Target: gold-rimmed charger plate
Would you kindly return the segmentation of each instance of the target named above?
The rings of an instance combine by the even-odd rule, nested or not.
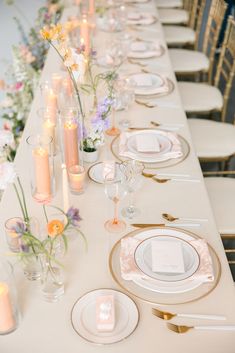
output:
[[[177,165],[178,164],[185,160],[188,156],[190,152],[190,147],[188,143],[182,136],[178,134],[178,139],[180,140],[182,151],[182,156],[178,158],[168,159],[168,160],[150,163],[143,163],[146,169],[157,169],[164,168]],[[122,162],[131,158],[129,158],[125,156],[120,156],[119,154],[119,150],[120,134],[113,139],[113,140],[111,144],[111,150],[113,154],[118,160]],[[140,161],[137,156],[136,156],[135,160]]]
[[[213,248],[207,243],[212,260],[214,273],[214,281],[212,282],[203,283],[199,286],[189,291],[181,293],[160,293],[151,291],[138,285],[132,281],[127,281],[123,279],[121,275],[120,262],[121,238],[112,248],[109,258],[109,269],[114,280],[119,286],[130,294],[140,299],[153,305],[155,304],[172,305],[182,304],[196,301],[206,296],[214,290],[219,282],[221,275],[221,265],[218,256]],[[146,232],[146,230],[149,232],[149,236],[168,234],[170,229],[173,235],[174,231],[176,234],[180,232],[189,237],[187,238],[193,240],[202,238],[191,232],[182,229],[171,227],[151,227],[143,230]],[[134,237],[139,235],[144,231],[142,230],[137,230],[127,234],[124,238],[129,237]]]
[[[167,78],[166,80],[167,82],[168,90],[166,92],[162,92],[153,94],[145,95],[140,94],[136,94],[134,95],[138,98],[142,98],[149,99],[158,98],[169,95],[170,94],[174,91],[175,87],[174,83],[171,79]],[[140,60],[139,58],[138,60]],[[154,73],[153,75],[155,75]]]

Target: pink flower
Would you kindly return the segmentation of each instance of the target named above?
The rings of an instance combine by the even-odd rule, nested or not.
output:
[[[16,82],[15,86],[14,87],[15,90],[18,91],[22,89],[23,87],[23,83],[21,82]]]

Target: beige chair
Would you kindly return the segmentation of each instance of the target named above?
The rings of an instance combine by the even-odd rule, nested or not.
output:
[[[235,20],[230,16],[228,23],[216,73],[215,82],[215,86],[201,83],[179,82],[179,88],[184,108],[188,113],[191,112],[203,114],[208,114],[212,112],[219,112],[221,116],[221,122],[205,119],[189,119],[188,121],[197,155],[200,161],[229,161],[231,157],[235,155],[235,126],[225,122],[225,118],[230,114],[235,117],[235,105],[231,107],[232,109],[228,110],[228,103],[233,93],[232,88],[235,83]]]
[[[176,46],[195,45],[195,43],[199,33],[202,14],[203,14],[202,7],[200,4],[201,0],[184,0],[184,9],[189,15],[187,26],[171,25],[167,25],[163,26],[166,41],[169,46]],[[181,17],[182,19],[182,14]]]
[[[235,236],[235,182],[235,178],[214,176],[212,177],[205,177],[204,179],[215,218],[218,230],[222,237]],[[212,174],[220,174],[224,173],[215,172]],[[231,174],[235,174],[234,172],[230,172]],[[211,175],[211,172],[207,173]]]
[[[211,79],[213,66],[216,47],[224,16],[227,6],[224,0],[212,0],[205,28],[205,32],[203,38],[202,52],[199,49],[199,38],[197,38],[195,45],[195,50],[179,49],[170,49],[169,51],[170,57],[174,71],[178,74],[183,75],[189,75],[201,73],[209,73],[209,78],[211,82]],[[200,16],[202,17],[205,6],[206,1],[203,0],[201,4]],[[197,25],[201,28],[201,22]],[[202,30],[198,28],[198,33]]]
[[[183,0],[156,0],[156,6],[159,8],[182,8],[183,6]]]

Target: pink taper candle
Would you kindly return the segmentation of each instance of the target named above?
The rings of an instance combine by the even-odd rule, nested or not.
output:
[[[64,124],[64,145],[65,161],[67,169],[73,165],[79,164],[78,149],[78,124],[72,121],[66,121]]]
[[[81,42],[83,42],[85,46],[85,54],[88,55],[90,51],[90,29],[89,24],[87,20],[87,18],[83,18],[82,21],[80,30]]]
[[[12,305],[11,303],[9,289],[6,283],[0,282],[0,333],[2,332],[6,332],[11,330],[15,327],[16,323],[14,317]]]
[[[45,201],[45,200],[50,198],[51,196],[51,182],[50,173],[49,158],[49,154],[47,150],[41,147],[40,147],[33,149],[33,156],[35,172],[35,182],[36,192],[34,196],[38,201]]]

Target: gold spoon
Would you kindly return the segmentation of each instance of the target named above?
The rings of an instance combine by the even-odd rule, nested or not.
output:
[[[161,319],[166,320],[170,320],[175,317],[179,317],[190,318],[199,319],[218,320],[226,320],[226,317],[224,316],[213,315],[197,314],[174,314],[167,312],[165,312],[155,308],[152,308],[152,314],[156,316]]]
[[[208,221],[207,219],[191,218],[185,218],[175,217],[168,213],[163,213],[162,215],[163,219],[164,219],[170,222],[173,222],[177,220],[186,221],[200,221],[198,222]]]
[[[201,330],[205,330],[230,331],[235,331],[235,326],[231,325],[224,325],[220,326],[216,325],[212,326],[192,326],[176,325],[171,323],[167,323],[167,325],[168,329],[177,333],[185,333],[190,330],[192,329]]]
[[[142,171],[142,175],[147,178],[150,178],[159,183],[167,183],[165,182],[172,180],[168,178],[167,179],[163,178],[159,178],[155,177],[158,175],[149,173],[143,172]]]
[[[154,108],[158,106],[156,105],[154,105],[150,103],[141,101],[137,99],[136,98],[135,102],[140,105],[142,105],[148,108]]]

